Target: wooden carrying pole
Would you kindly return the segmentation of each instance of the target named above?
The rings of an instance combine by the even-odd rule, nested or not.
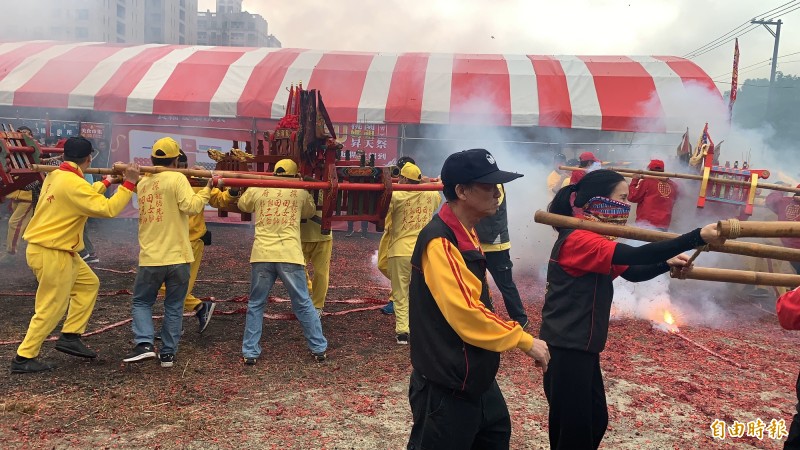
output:
[[[191,177],[204,178],[232,178],[258,180],[286,180],[286,177],[281,177],[257,174],[255,173],[248,173],[229,171],[215,171],[192,169],[182,169],[157,166],[140,166],[140,172],[146,173],[179,172]],[[125,171],[128,165],[126,164],[113,164],[113,170],[119,174]]]
[[[110,168],[93,168],[89,167],[83,172],[86,174],[115,175],[121,174]],[[31,170],[39,172],[51,172],[57,170],[58,168],[57,166],[32,164],[30,166]]]
[[[603,169],[613,170],[627,177],[632,177],[635,175],[641,175],[654,178],[678,178],[703,181],[704,177],[701,175],[697,175],[680,173],[660,172],[612,167],[604,168]],[[757,189],[765,189],[800,194],[800,189],[789,186],[770,183],[758,182],[756,186]],[[717,183],[742,186],[750,188],[752,183],[748,180],[727,179],[716,177],[709,177],[709,181]],[[569,166],[558,166],[562,170],[587,170],[584,168],[575,167]]]
[[[670,273],[672,278],[701,280],[744,284],[770,286],[779,286],[793,288],[800,286],[800,275],[781,274],[738,270],[696,267],[692,267],[689,271],[682,273],[678,268],[673,268]]]
[[[584,220],[577,218],[554,214],[539,210],[534,215],[535,222],[561,228],[580,229],[592,231],[601,234],[648,242],[655,242],[675,238],[679,234],[638,228],[630,226],[622,226]],[[724,253],[789,261],[800,262],[800,250],[790,248],[745,242],[727,242],[721,245],[709,245],[709,250]]]
[[[333,185],[328,181],[315,181],[301,180],[296,178],[278,177],[278,180],[254,180],[232,179],[221,178],[217,180],[217,187],[268,187],[285,188],[308,189],[312,190],[321,189],[331,189]],[[373,191],[378,192],[385,190],[385,185],[380,183],[366,183],[338,182],[336,186],[339,190],[360,191]],[[439,183],[406,184],[392,183],[392,191],[442,191],[443,185]]]
[[[800,222],[794,221],[773,221],[769,222],[757,221],[740,221],[736,219],[718,221],[717,228],[721,236],[727,239],[735,239],[741,237],[755,237],[762,238],[785,237],[800,237]]]
[[[202,178],[222,177],[229,178],[260,180],[286,180],[286,178],[260,174],[229,171],[213,171],[193,169],[185,169],[155,166],[140,166],[140,172],[147,173],[178,172],[191,177]],[[91,174],[116,175],[121,175],[127,168],[128,164],[114,164],[112,168],[88,168],[84,173]],[[59,167],[46,165],[31,164],[31,170],[42,172],[52,172]]]

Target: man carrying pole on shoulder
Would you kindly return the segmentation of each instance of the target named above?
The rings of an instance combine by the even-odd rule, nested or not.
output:
[[[64,146],[64,163],[46,177],[37,207],[23,238],[29,243],[26,254],[28,264],[36,276],[39,286],[36,293],[35,310],[25,337],[11,363],[11,373],[32,373],[50,370],[54,367],[36,359],[45,340],[66,313],[61,336],[55,345],[55,349],[77,357],[94,358],[98,355],[83,344],[80,338],[86,328],[97,298],[100,280],[78,254],[83,248],[83,229],[88,217],[109,218],[117,216],[129,202],[139,176],[139,167],[131,163],[124,173],[124,183],[110,199],[102,195],[84,179],[83,173],[91,164],[93,150],[90,142],[83,137],[74,137],[67,140]]]

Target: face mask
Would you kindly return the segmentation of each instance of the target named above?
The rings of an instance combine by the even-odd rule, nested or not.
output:
[[[626,225],[629,216],[631,207],[630,204],[610,199],[611,198],[597,196],[590,199],[583,209],[584,218],[588,220],[619,225]],[[606,236],[608,239],[613,240],[617,239],[616,237]]]

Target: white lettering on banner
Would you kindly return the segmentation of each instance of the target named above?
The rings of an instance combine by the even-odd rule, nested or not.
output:
[[[187,121],[194,122],[217,123],[226,123],[226,119],[222,118],[207,117],[197,116],[188,116],[166,115],[158,115],[156,119],[163,121]]]

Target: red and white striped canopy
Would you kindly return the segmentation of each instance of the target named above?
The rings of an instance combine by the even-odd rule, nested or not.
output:
[[[293,83],[320,90],[333,120],[340,123],[386,123],[431,124],[481,123],[508,126],[537,126],[621,131],[682,132],[686,124],[674,119],[687,109],[686,94],[697,86],[721,99],[720,94],[707,74],[690,60],[665,56],[562,56],[344,52],[292,49],[185,46],[152,44],[135,46],[104,43],[68,43],[45,41],[0,43],[0,105],[78,109],[145,114],[229,117],[281,118],[284,112],[289,86]]]

